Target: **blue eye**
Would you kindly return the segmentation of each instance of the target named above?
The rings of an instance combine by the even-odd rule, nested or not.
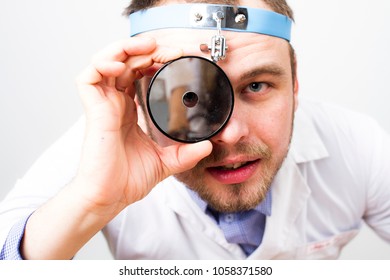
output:
[[[257,92],[261,91],[261,88],[262,90],[264,84],[259,82],[253,82],[255,83],[251,83],[248,87],[250,91]]]
[[[267,92],[270,87],[270,85],[266,83],[262,82],[253,82],[249,84],[248,84],[244,91],[244,92],[251,93],[263,93]]]

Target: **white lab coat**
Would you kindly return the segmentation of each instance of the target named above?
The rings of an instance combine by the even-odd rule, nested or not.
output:
[[[337,258],[343,246],[349,242],[358,232],[363,220],[383,238],[390,242],[390,137],[371,119],[364,116],[327,105],[301,100],[294,124],[294,133],[290,150],[286,159],[272,184],[272,215],[267,217],[265,232],[261,246],[248,259],[330,259]],[[245,259],[245,255],[238,245],[228,243],[218,226],[200,210],[191,198],[184,187],[172,177],[162,182],[144,199],[130,206],[114,219],[103,231],[115,258],[120,259]],[[0,243],[4,240],[14,221],[33,210],[54,194],[73,177],[77,168],[84,125],[78,124],[65,136],[47,152],[17,185],[0,207]]]

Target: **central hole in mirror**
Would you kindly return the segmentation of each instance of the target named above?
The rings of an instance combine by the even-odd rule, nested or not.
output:
[[[196,106],[198,103],[199,99],[198,95],[194,92],[190,91],[188,91],[184,93],[182,99],[183,104],[188,108],[192,108]]]

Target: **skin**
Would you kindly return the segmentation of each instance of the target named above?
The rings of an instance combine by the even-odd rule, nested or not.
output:
[[[127,206],[145,197],[157,183],[174,174],[180,179],[209,199],[216,209],[227,211],[250,208],[262,200],[274,173],[276,173],[288,150],[292,129],[293,114],[297,104],[298,83],[292,80],[288,43],[281,39],[260,35],[226,32],[229,49],[227,59],[219,63],[230,79],[235,92],[235,107],[230,121],[222,131],[210,140],[194,144],[184,144],[171,141],[159,133],[136,103],[134,81],[151,75],[161,64],[184,55],[209,56],[199,51],[199,44],[208,42],[215,31],[185,30],[161,30],[143,34],[136,38],[130,38],[113,44],[96,54],[91,63],[80,75],[76,81],[85,110],[87,124],[79,170],[73,181],[56,196],[34,212],[27,224],[21,247],[22,256],[27,259],[71,259],[81,247]],[[248,161],[254,162],[246,173],[222,172],[215,167]],[[240,2],[244,5],[264,8],[260,1],[251,0]],[[247,86],[253,84],[262,86],[261,92]],[[154,142],[148,134],[153,135]]]
[[[268,36],[245,33],[241,34],[225,32],[229,48],[227,59],[218,63],[228,76],[232,84],[235,94],[235,105],[232,116],[227,125],[220,133],[211,139],[213,147],[213,152],[192,169],[176,175],[178,179],[200,194],[214,209],[225,212],[231,212],[251,209],[263,200],[268,190],[273,178],[286,156],[291,138],[293,117],[297,104],[297,81],[293,81],[288,47],[288,43],[281,39]],[[202,31],[193,31],[189,37],[184,34],[189,31],[175,30],[175,32],[150,32],[144,36],[153,36],[160,45],[172,45],[182,47],[184,55],[193,55],[209,57],[198,50],[199,43],[208,42],[214,33]],[[241,164],[248,161],[254,163],[248,167],[253,175],[248,178],[241,173],[249,172],[249,170],[221,171],[216,175],[215,169],[219,169],[223,166],[234,164]],[[174,143],[163,135],[149,122],[148,127],[154,139],[161,145],[166,146]],[[256,91],[250,87],[253,82],[260,90]],[[220,176],[233,178],[229,180],[221,180]],[[149,79],[146,80],[142,88],[145,89]],[[144,113],[144,118],[148,120],[148,115]]]

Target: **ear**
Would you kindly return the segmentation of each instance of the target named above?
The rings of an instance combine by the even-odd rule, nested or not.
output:
[[[298,73],[297,60],[295,54],[294,55],[294,65],[295,69],[294,70],[295,75],[293,83],[293,90],[294,106],[294,110],[296,111],[298,107],[299,100],[298,96],[299,88]]]

